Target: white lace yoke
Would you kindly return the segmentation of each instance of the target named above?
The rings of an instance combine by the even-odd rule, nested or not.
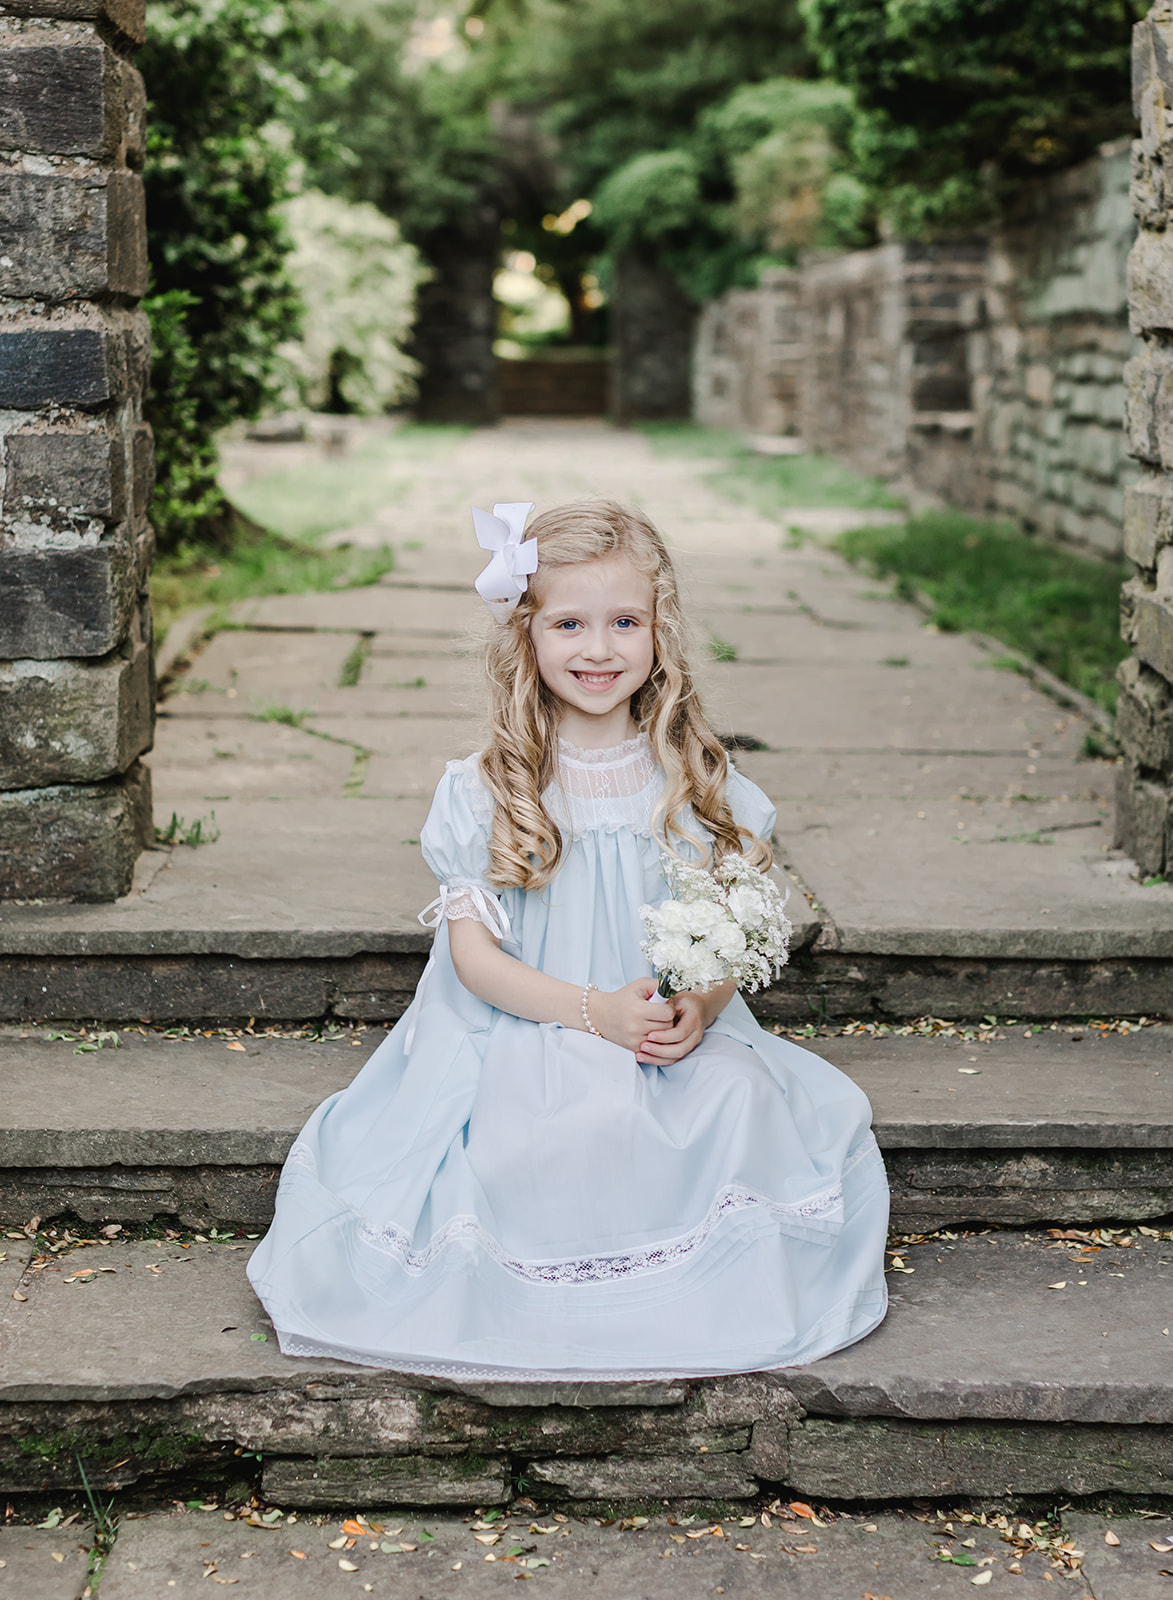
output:
[[[548,810],[567,838],[576,838],[593,831],[616,832],[627,829],[651,837],[654,807],[662,785],[662,775],[652,753],[648,736],[644,732],[614,747],[585,750],[560,739],[557,779],[543,796]],[[443,896],[442,914],[449,920],[468,918],[484,921],[497,937],[501,936],[467,883],[454,882]],[[461,763],[474,812],[486,824],[491,820],[493,801],[480,779],[477,755]],[[493,892],[482,880],[478,887]]]
[[[547,804],[556,820],[574,836],[597,830],[616,831],[626,828],[650,834],[651,816],[662,779],[646,734],[642,733],[618,746],[602,749],[583,749],[559,740],[558,781],[546,795]]]

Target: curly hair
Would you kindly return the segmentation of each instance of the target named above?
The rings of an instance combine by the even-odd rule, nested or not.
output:
[[[536,516],[526,534],[538,540],[538,572],[508,620],[493,627],[483,650],[492,738],[480,757],[481,776],[496,800],[490,848],[489,880],[499,887],[542,888],[557,872],[566,845],[542,799],[557,776],[557,742],[562,703],[541,680],[529,625],[542,603],[543,575],[557,569],[616,556],[624,557],[651,582],[654,598],[652,671],[631,701],[631,713],[667,779],[652,822],[667,850],[679,854],[672,840],[690,842],[710,861],[710,847],[687,828],[688,811],[707,831],[717,853],[742,852],[763,871],[773,862],[769,845],[735,822],[725,792],[728,770],[727,754],[705,718],[687,658],[687,630],[671,558],[660,534],[642,512],[602,499],[570,502]]]

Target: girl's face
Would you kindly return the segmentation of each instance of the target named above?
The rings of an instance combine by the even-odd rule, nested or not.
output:
[[[628,717],[630,698],[649,678],[654,664],[654,599],[652,585],[625,556],[614,556],[550,570],[540,576],[542,602],[530,622],[530,632],[542,681],[564,705],[564,718],[586,731],[613,732],[617,716]]]

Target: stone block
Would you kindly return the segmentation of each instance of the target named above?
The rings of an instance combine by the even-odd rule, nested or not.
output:
[[[563,1458],[528,1463],[526,1475],[544,1486],[546,1495],[571,1501],[606,1502],[668,1498],[719,1500],[743,1500],[755,1497],[760,1485],[738,1454],[696,1454],[641,1458],[620,1455],[598,1458]]]
[[[100,407],[124,396],[127,388],[127,352],[124,339],[114,330],[96,327],[60,327],[47,324],[40,327],[13,328],[0,331],[0,408],[35,409],[50,405],[84,408]]]
[[[1173,789],[1140,776],[1132,762],[1126,759],[1117,770],[1114,835],[1114,843],[1131,857],[1142,876],[1163,873],[1167,863],[1166,850],[1169,831],[1173,823]]]
[[[148,423],[139,423],[134,426],[132,434],[132,504],[135,517],[148,515],[155,488],[155,455],[152,429]]]
[[[209,956],[188,960],[165,957],[136,960],[119,956],[50,958],[38,956],[0,958],[0,1017],[15,1019],[42,1017],[58,1020],[94,1016],[124,1021],[144,1017],[170,1021],[246,1019],[258,1015],[282,1021],[325,1017],[329,1010],[326,988],[331,962],[245,959]]]
[[[509,1462],[490,1461],[478,1456],[379,1456],[356,1458],[271,1458],[264,1463],[263,1490],[266,1499],[288,1506],[310,1507],[410,1505],[417,1506],[500,1504],[509,1497]]]
[[[6,48],[0,56],[0,146],[32,154],[78,155],[101,159],[115,152],[122,140],[125,100],[122,64],[110,48],[96,38],[85,41],[74,40]]]
[[[1173,775],[1173,690],[1165,679],[1133,657],[1124,660],[1116,672],[1120,693],[1117,706],[1116,725],[1117,737],[1126,753],[1140,766],[1155,771]]]
[[[1159,349],[1147,348],[1127,362],[1124,369],[1125,403],[1130,452],[1140,460],[1168,467],[1173,459],[1172,443],[1166,436],[1173,426],[1173,353]]]
[[[1138,567],[1150,569],[1154,566],[1158,549],[1173,542],[1173,494],[1169,479],[1163,475],[1147,475],[1124,489],[1123,504],[1123,553]]]
[[[68,20],[90,20],[107,23],[131,44],[140,45],[145,41],[145,0],[5,0],[4,9],[9,15]]]
[[[152,829],[150,771],[136,763],[126,774],[99,784],[0,792],[0,896],[4,899],[51,899],[109,902],[130,891],[135,862]]]
[[[0,512],[9,521],[39,521],[46,513],[54,523],[77,517],[119,522],[126,516],[126,448],[121,437],[104,430],[57,429],[45,432],[9,434],[6,441],[5,476]]]
[[[0,251],[13,264],[6,269],[6,294],[13,298],[34,297],[55,300],[111,294],[141,295],[147,288],[145,203],[142,179],[131,173],[90,174],[80,177],[62,177],[16,172],[0,173]]]
[[[122,523],[100,542],[69,549],[8,549],[0,563],[0,659],[104,656],[119,646],[129,631],[141,584],[141,552]]]
[[[789,1485],[807,1496],[834,1499],[893,1499],[914,1496],[1088,1495],[1107,1491],[1140,1494],[1167,1494],[1173,1487],[1173,1462],[1167,1430],[1160,1427],[951,1422],[949,1426],[881,1419],[832,1420],[812,1417],[792,1430]]]
[[[1173,599],[1145,592],[1136,598],[1134,646],[1137,657],[1167,681],[1173,684]]]
[[[1128,258],[1129,321],[1133,333],[1159,333],[1173,328],[1173,241],[1166,232],[1140,231]]]
[[[153,706],[150,641],[137,626],[122,648],[102,660],[0,660],[0,789],[20,789],[101,780],[125,771],[136,758],[150,748],[153,736]]]

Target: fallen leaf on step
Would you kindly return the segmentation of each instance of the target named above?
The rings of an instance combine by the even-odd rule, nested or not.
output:
[[[809,1554],[817,1553],[818,1547],[812,1545],[792,1546],[794,1553]]]
[[[1160,1542],[1150,1541],[1150,1548],[1159,1553],[1166,1554],[1173,1552],[1173,1543],[1164,1541]]]
[[[227,1049],[236,1051],[245,1052],[246,1048],[240,1041],[234,1040],[226,1044]]]
[[[345,1559],[339,1559],[338,1563],[339,1569],[348,1572],[356,1572],[360,1569],[356,1564]]]
[[[987,1569],[975,1575],[970,1581],[973,1585],[978,1586],[987,1584],[992,1581],[993,1575],[991,1570]]]
[[[485,1545],[494,1545],[500,1541],[501,1535],[495,1532],[489,1532],[487,1533],[475,1533],[473,1538],[477,1541]]]
[[[1067,1286],[1067,1281],[1061,1281],[1047,1285],[1048,1289],[1055,1290],[1064,1290]]]
[[[27,1301],[28,1297],[25,1293],[18,1289],[13,1291],[12,1298],[14,1301],[23,1302]]]
[[[808,1519],[813,1519],[816,1515],[813,1509],[807,1504],[800,1502],[792,1502],[788,1504],[790,1510],[800,1517]]]
[[[344,1533],[358,1537],[362,1537],[367,1530],[355,1519],[348,1519],[341,1524]]]
[[[336,1550],[344,1548],[346,1544],[346,1535],[342,1535],[328,1543],[328,1548]]]
[[[65,1559],[64,1553],[55,1551],[51,1553],[51,1559],[57,1563],[63,1563]]]
[[[301,1560],[307,1559],[306,1553],[298,1550],[290,1549],[288,1553],[296,1559]]]
[[[1117,1535],[1111,1530],[1107,1530],[1104,1535],[1104,1542],[1111,1546],[1119,1546],[1121,1541]]]

